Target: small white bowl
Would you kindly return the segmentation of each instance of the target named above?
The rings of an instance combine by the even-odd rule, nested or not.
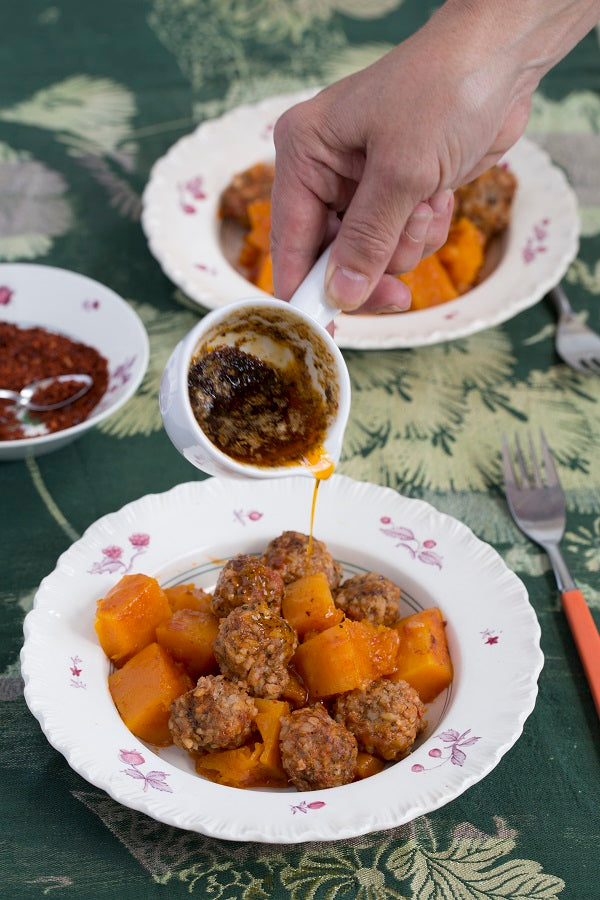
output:
[[[49,453],[66,445],[122,407],[138,388],[147,368],[149,356],[149,342],[144,326],[135,311],[111,289],[81,274],[45,265],[18,264],[0,264],[0,319],[24,327],[38,326],[92,346],[108,360],[109,383],[105,394],[86,420],[76,425],[54,433],[16,440],[0,441],[0,461],[14,460]]]

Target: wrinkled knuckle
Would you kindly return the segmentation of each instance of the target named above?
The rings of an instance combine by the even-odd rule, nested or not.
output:
[[[344,239],[346,244],[359,260],[364,260],[371,268],[387,264],[390,254],[389,242],[386,238],[386,227],[380,222],[361,220],[356,220],[345,230]]]

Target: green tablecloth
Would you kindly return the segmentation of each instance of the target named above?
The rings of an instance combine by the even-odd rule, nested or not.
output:
[[[394,831],[327,845],[284,847],[225,843],[164,826],[118,804],[79,777],[49,745],[23,699],[19,662],[23,621],[41,579],[54,568],[57,557],[97,518],[140,496],[202,477],[178,455],[162,430],[156,399],[160,375],[171,348],[198,318],[150,255],[139,223],[140,197],[153,162],[198,122],[243,102],[328,81],[368,62],[412,31],[426,14],[418,0],[305,0],[107,0],[101,3],[27,0],[0,6],[0,260],[47,263],[84,273],[105,283],[127,299],[141,316],[151,339],[151,364],[138,394],[124,409],[73,444],[46,457],[0,465],[0,583],[1,815],[0,895],[7,897],[110,897],[305,898],[570,898],[600,897],[598,721],[545,555],[520,534],[509,519],[500,487],[498,435],[524,425],[543,426],[557,457],[570,511],[565,549],[574,574],[598,619],[600,603],[600,381],[580,377],[560,363],[553,348],[554,314],[546,300],[500,327],[449,344],[405,351],[345,352],[353,383],[354,401],[340,472],[395,488],[460,518],[497,549],[524,581],[541,624],[545,661],[537,704],[518,742],[487,777],[449,805]],[[594,31],[543,81],[536,98],[528,131],[565,170],[578,195],[582,222],[581,251],[564,279],[575,308],[600,330],[600,54]]]

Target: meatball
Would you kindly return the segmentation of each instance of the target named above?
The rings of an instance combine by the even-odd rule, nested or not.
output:
[[[346,580],[334,593],[335,604],[346,613],[349,618],[356,620],[365,620],[376,625],[392,625],[398,618],[398,604],[401,592],[399,587],[382,575],[372,572],[356,575]]]
[[[284,587],[283,579],[278,572],[264,565],[256,555],[240,554],[226,563],[219,576],[212,599],[212,610],[217,617],[222,618],[228,615],[234,608],[244,605],[255,605],[260,602],[266,602],[275,613],[280,614]]]
[[[253,720],[257,710],[254,701],[244,689],[229,682],[222,675],[200,677],[195,688],[176,699],[171,705],[169,728],[175,744],[185,750],[195,752],[238,748],[247,742],[253,732]]]
[[[277,698],[287,686],[289,681],[288,665],[298,644],[295,632],[286,620],[272,612],[266,603],[260,603],[253,606],[237,606],[227,617],[221,620],[213,649],[222,674],[249,691],[253,696],[265,698]]]
[[[357,743],[355,738],[344,726],[333,720],[321,705],[299,709],[282,718],[280,737],[280,748],[283,767],[288,776],[299,791],[322,789],[349,783],[355,779],[357,763]]]
[[[232,218],[248,229],[251,225],[248,215],[248,205],[258,200],[266,200],[270,199],[274,175],[274,165],[260,162],[235,175],[230,183],[221,194],[220,203],[220,215],[224,218]]]
[[[313,538],[311,553],[308,552],[310,537],[306,535],[295,531],[285,531],[267,545],[262,555],[263,562],[268,566],[279,571],[286,585],[304,576],[318,572],[322,572],[326,575],[329,585],[332,590],[338,587],[342,577],[342,566],[334,560],[323,542]]]
[[[459,188],[455,193],[455,202],[453,214],[453,221],[464,216],[473,222],[488,239],[505,229],[509,225],[512,202],[517,184],[515,176],[508,170],[499,166],[494,166],[466,185]]]
[[[337,722],[345,726],[356,738],[360,749],[387,760],[399,760],[409,752],[418,734],[424,726],[423,718],[424,706],[417,693],[406,681],[393,682],[386,679],[381,679],[372,683],[366,688],[353,690],[336,698],[333,704],[332,713]]]

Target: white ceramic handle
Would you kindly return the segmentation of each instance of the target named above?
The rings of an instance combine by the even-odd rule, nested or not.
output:
[[[331,249],[331,245],[324,252],[291,297],[290,304],[306,313],[321,325],[325,327],[331,323],[340,310],[328,304],[325,295],[325,274]]]

